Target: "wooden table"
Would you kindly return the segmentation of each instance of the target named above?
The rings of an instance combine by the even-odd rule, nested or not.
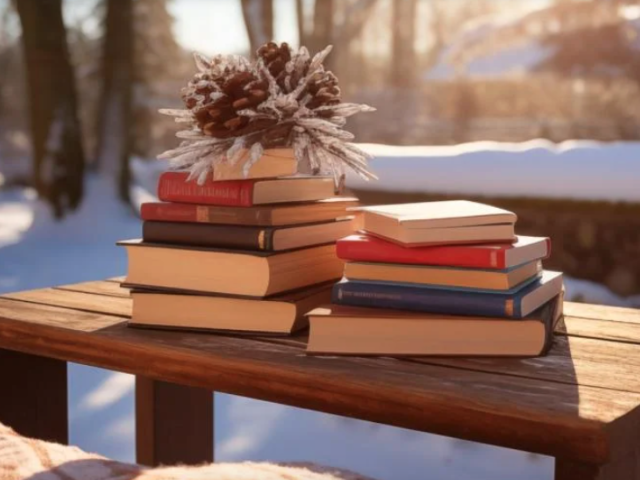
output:
[[[555,477],[561,479],[640,479],[640,311],[571,303],[565,304],[566,326],[557,335],[555,348],[547,358],[521,360],[317,358],[304,356],[304,338],[237,337],[131,329],[125,328],[131,305],[127,290],[120,289],[116,279],[4,295],[0,297],[0,419],[24,434],[63,442],[67,441],[66,361],[136,374],[137,450],[139,462],[149,464],[184,462],[193,463],[213,459],[213,390],[382,423],[554,456],[556,460]]]

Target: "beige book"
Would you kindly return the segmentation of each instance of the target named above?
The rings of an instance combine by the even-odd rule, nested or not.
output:
[[[280,293],[336,279],[341,276],[343,269],[343,262],[336,256],[334,244],[281,252],[270,252],[231,250],[144,243],[137,240],[120,242],[119,245],[126,247],[128,258],[128,273],[124,284],[132,286],[183,290],[206,293],[213,293],[259,297]]]
[[[508,290],[536,277],[542,273],[542,263],[538,261],[533,261],[504,271],[484,269],[397,264],[354,262],[346,262],[344,276],[349,280],[364,280],[386,282],[411,283],[486,290]]]
[[[514,224],[517,218],[514,213],[485,204],[461,200],[447,201],[375,206],[355,207],[354,210],[363,212],[364,230],[375,235],[409,246],[466,243],[511,242],[515,240]]]
[[[281,148],[279,149],[266,149],[260,159],[249,169],[247,177],[244,174],[244,168],[249,159],[249,150],[245,148],[239,161],[232,165],[226,162],[220,164],[215,167],[213,173],[213,180],[217,181],[228,180],[238,180],[290,176],[297,173],[297,162],[292,148]]]
[[[484,317],[454,316],[335,305],[321,307],[309,312],[310,330],[307,354],[382,356],[507,356],[528,357],[544,354],[551,346],[553,339],[553,330],[562,317],[562,295],[559,295],[522,320]]]
[[[260,299],[214,295],[200,295],[184,292],[165,292],[145,290],[132,290],[133,307],[129,326],[175,329],[224,331],[242,333],[264,333],[285,335],[307,327],[308,321],[304,314],[320,305],[330,301],[332,283],[309,287],[298,291]]]

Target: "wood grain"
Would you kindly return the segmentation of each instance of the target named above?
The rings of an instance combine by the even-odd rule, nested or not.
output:
[[[640,403],[640,395],[632,392],[612,392],[605,389],[535,380],[461,369],[383,359],[342,358],[336,359],[305,357],[300,347],[272,344],[245,338],[128,329],[119,317],[103,315],[6,299],[0,301],[0,346],[21,350],[145,376],[155,379],[231,393],[409,428],[554,455],[559,452],[568,458],[595,458],[603,461],[609,457],[609,446],[617,435],[619,419],[633,412]]]
[[[153,380],[139,375],[136,379],[136,455],[138,463],[151,466],[184,464],[193,465],[213,461],[214,438],[213,427],[213,393],[205,389],[181,386],[176,384]]]
[[[554,476],[555,480],[640,480],[640,450],[637,450],[622,458],[603,465],[567,460],[561,458],[556,460],[555,465]]]
[[[407,360],[352,358],[321,358],[304,356],[304,338],[240,338],[201,334],[135,330],[124,327],[131,301],[122,294],[115,279],[58,287],[66,294],[58,295],[50,289],[0,299],[0,346],[128,372],[154,379],[236,394],[404,427],[553,455],[561,458],[560,469],[572,462],[618,462],[636,448],[640,426],[640,381],[637,374],[640,363],[640,336],[637,329],[636,312],[622,309],[613,310],[611,322],[603,309],[567,303],[567,328],[548,357],[535,359],[421,359]]]
[[[77,284],[64,285],[53,288],[60,290],[64,290],[88,293],[99,295],[115,296],[118,297],[129,298],[130,294],[128,289],[122,288],[120,287],[120,283],[112,281],[96,281],[92,282],[89,282]]]
[[[636,309],[628,308],[597,305],[582,303],[564,302],[564,314],[568,316],[601,320],[605,319],[612,322],[618,322],[635,323],[640,324],[640,310]]]
[[[70,308],[82,311],[93,312],[102,314],[115,315],[127,318],[131,317],[131,311],[132,305],[130,299],[121,296],[99,295],[88,295],[82,292],[60,289],[47,288],[36,290],[6,294],[2,297],[26,302]],[[109,285],[115,285],[113,282]]]
[[[0,349],[0,383],[2,390],[0,397],[0,422],[11,427],[22,435],[65,444],[68,443],[67,382],[67,369],[66,362],[54,359],[7,350]]]

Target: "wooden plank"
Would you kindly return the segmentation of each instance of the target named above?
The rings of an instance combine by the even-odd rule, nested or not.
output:
[[[599,465],[562,459],[556,459],[554,480],[640,480],[640,450],[636,450],[626,456],[615,461],[610,462],[603,465]]]
[[[62,285],[63,286],[53,287],[58,290],[64,290],[88,293],[99,295],[113,296],[126,298],[130,298],[130,293],[129,289],[121,288],[119,283],[117,283],[110,281],[95,281],[93,282],[89,282],[76,284]]]
[[[640,394],[574,385],[454,368],[384,359],[347,358],[331,359],[304,356],[300,347],[272,344],[245,338],[129,329],[115,317],[2,299],[0,303],[0,346],[21,350],[145,376],[155,379],[241,395],[403,427],[564,457],[602,461],[610,457],[610,448],[624,428],[637,425]]]
[[[33,303],[69,308],[84,311],[118,316],[130,318],[132,305],[130,299],[116,296],[96,295],[72,291],[49,288],[13,293],[3,295],[3,298],[13,299]]]
[[[557,333],[566,335],[600,339],[618,342],[624,342],[640,344],[640,323],[633,323],[594,319],[588,319],[573,317],[566,317],[563,324],[558,328]]]
[[[3,392],[0,396],[0,423],[4,423],[23,435],[64,444],[68,443],[67,380],[67,369],[66,362],[24,353],[0,349],[0,384]]]
[[[205,389],[181,386],[176,384],[153,380],[145,377],[136,376],[136,440],[137,462],[149,466],[184,464],[193,465],[213,461],[214,437],[213,420],[213,393]]]
[[[608,320],[614,322],[623,322],[640,324],[640,309],[627,308],[580,303],[570,302],[564,302],[564,315],[568,316],[601,320]]]

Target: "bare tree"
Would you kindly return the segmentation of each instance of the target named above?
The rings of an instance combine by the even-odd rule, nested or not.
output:
[[[83,192],[84,156],[77,113],[75,81],[70,59],[62,13],[61,0],[21,0],[16,3],[22,27],[22,39],[24,50],[28,85],[29,107],[33,153],[33,180],[37,191],[49,201],[53,208],[55,216],[59,218],[80,204]]]
[[[250,45],[251,56],[253,56],[261,45],[269,41],[273,40],[274,35],[273,24],[274,19],[273,6],[273,0],[241,0],[242,10]]]
[[[132,98],[133,76],[133,0],[110,0],[106,3],[105,32],[102,51],[102,80],[100,104],[98,111],[98,137],[96,159],[96,168],[117,175],[119,197],[128,202],[130,176],[129,159],[132,148]]]
[[[397,88],[411,87],[415,85],[416,75],[415,31],[417,0],[404,0],[402,1],[393,2],[392,25],[392,60],[390,64],[391,67],[389,79],[391,85]]]

